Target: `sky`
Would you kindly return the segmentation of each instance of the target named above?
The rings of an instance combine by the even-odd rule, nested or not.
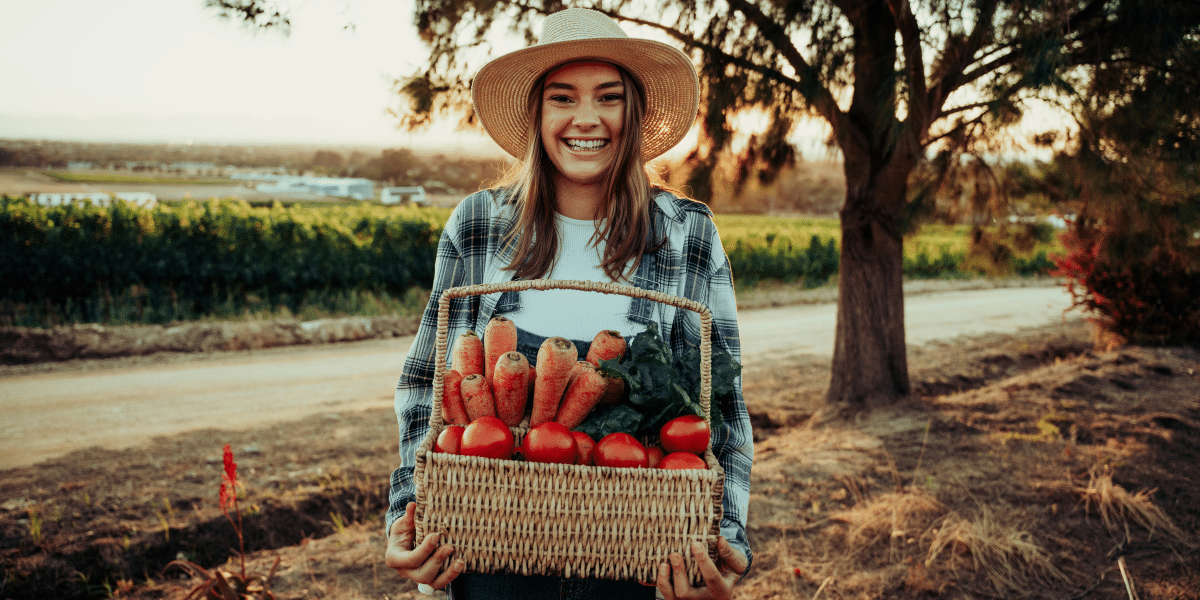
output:
[[[203,9],[203,0],[0,0],[0,138],[186,142],[279,142],[361,144],[388,146],[439,145],[444,151],[460,147],[499,151],[481,134],[455,132],[449,125],[420,136],[398,130],[386,108],[398,104],[389,78],[410,75],[429,54],[416,37],[412,0],[302,0],[293,3],[291,36],[251,30]]]
[[[480,132],[456,132],[449,123],[418,134],[397,130],[397,120],[385,112],[400,101],[391,88],[392,78],[413,74],[429,55],[413,26],[413,0],[292,0],[291,35],[252,30],[238,22],[221,19],[203,8],[203,0],[0,0],[0,138],[163,142],[352,144],[502,155],[498,147]],[[803,124],[794,134],[801,153],[813,159],[830,156],[823,144],[829,127],[817,122]],[[1043,112],[1031,121],[1031,130],[1062,129],[1062,115]],[[520,40],[496,40],[498,52],[519,48]]]

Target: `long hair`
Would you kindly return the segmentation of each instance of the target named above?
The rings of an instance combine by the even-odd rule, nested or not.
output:
[[[590,241],[605,244],[601,266],[610,279],[618,281],[635,272],[643,254],[656,248],[661,242],[650,241],[652,189],[641,157],[642,143],[642,127],[645,111],[643,91],[637,81],[618,65],[614,65],[621,77],[626,97],[622,131],[612,165],[604,181],[604,196],[596,217],[605,219]],[[528,129],[525,157],[505,178],[502,187],[508,188],[510,197],[515,199],[519,214],[516,225],[503,240],[506,248],[515,243],[513,259],[505,269],[515,271],[517,277],[524,279],[540,278],[549,274],[557,258],[559,247],[556,222],[556,190],[553,180],[554,166],[544,148],[541,132],[543,76],[533,87],[527,99]]]

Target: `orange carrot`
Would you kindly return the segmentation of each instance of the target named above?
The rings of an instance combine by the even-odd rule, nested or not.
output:
[[[492,385],[496,414],[504,422],[511,427],[519,425],[523,418],[528,396],[528,380],[529,372],[528,361],[524,355],[518,352],[513,351],[501,355],[496,362]]]
[[[479,337],[471,330],[459,336],[454,345],[452,357],[452,369],[458,371],[465,377],[474,374],[485,374],[483,346]]]
[[[492,317],[486,327],[483,339],[485,372],[489,381],[493,381],[496,362],[502,355],[516,350],[516,341],[517,337],[515,323],[502,316]]]
[[[602,374],[606,382],[606,390],[598,402],[600,405],[614,405],[620,403],[625,393],[625,381],[620,377],[606,374]]]
[[[571,430],[582,423],[595,406],[608,385],[605,379],[587,361],[581,361],[582,365],[565,393],[554,420]]]
[[[573,367],[578,358],[577,349],[571,341],[561,337],[552,337],[545,340],[539,349],[536,366],[536,378],[530,427],[553,420],[557,414],[560,401],[565,390]]]
[[[601,360],[610,360],[619,358],[624,355],[626,348],[626,341],[617,330],[605,330],[598,333],[590,346],[586,357],[586,361],[598,367]]]
[[[490,385],[485,377],[481,374],[473,374],[463,378],[461,385],[461,390],[467,414],[470,420],[474,421],[481,416],[495,416],[495,406]]]
[[[444,421],[449,424],[465,426],[470,423],[466,410],[461,392],[461,384],[463,377],[458,371],[452,370],[445,374],[443,384],[443,392],[442,409]]]

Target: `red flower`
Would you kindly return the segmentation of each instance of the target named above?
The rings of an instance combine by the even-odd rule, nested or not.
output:
[[[238,467],[234,461],[230,445],[226,444],[223,449],[224,471],[219,492],[219,497],[222,510],[227,511],[229,507],[233,507],[237,497],[236,488],[238,484],[236,471]]]

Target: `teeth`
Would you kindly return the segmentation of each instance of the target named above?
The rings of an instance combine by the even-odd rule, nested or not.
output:
[[[565,142],[572,150],[594,150],[602,148],[608,144],[608,140],[578,140],[566,139]]]

